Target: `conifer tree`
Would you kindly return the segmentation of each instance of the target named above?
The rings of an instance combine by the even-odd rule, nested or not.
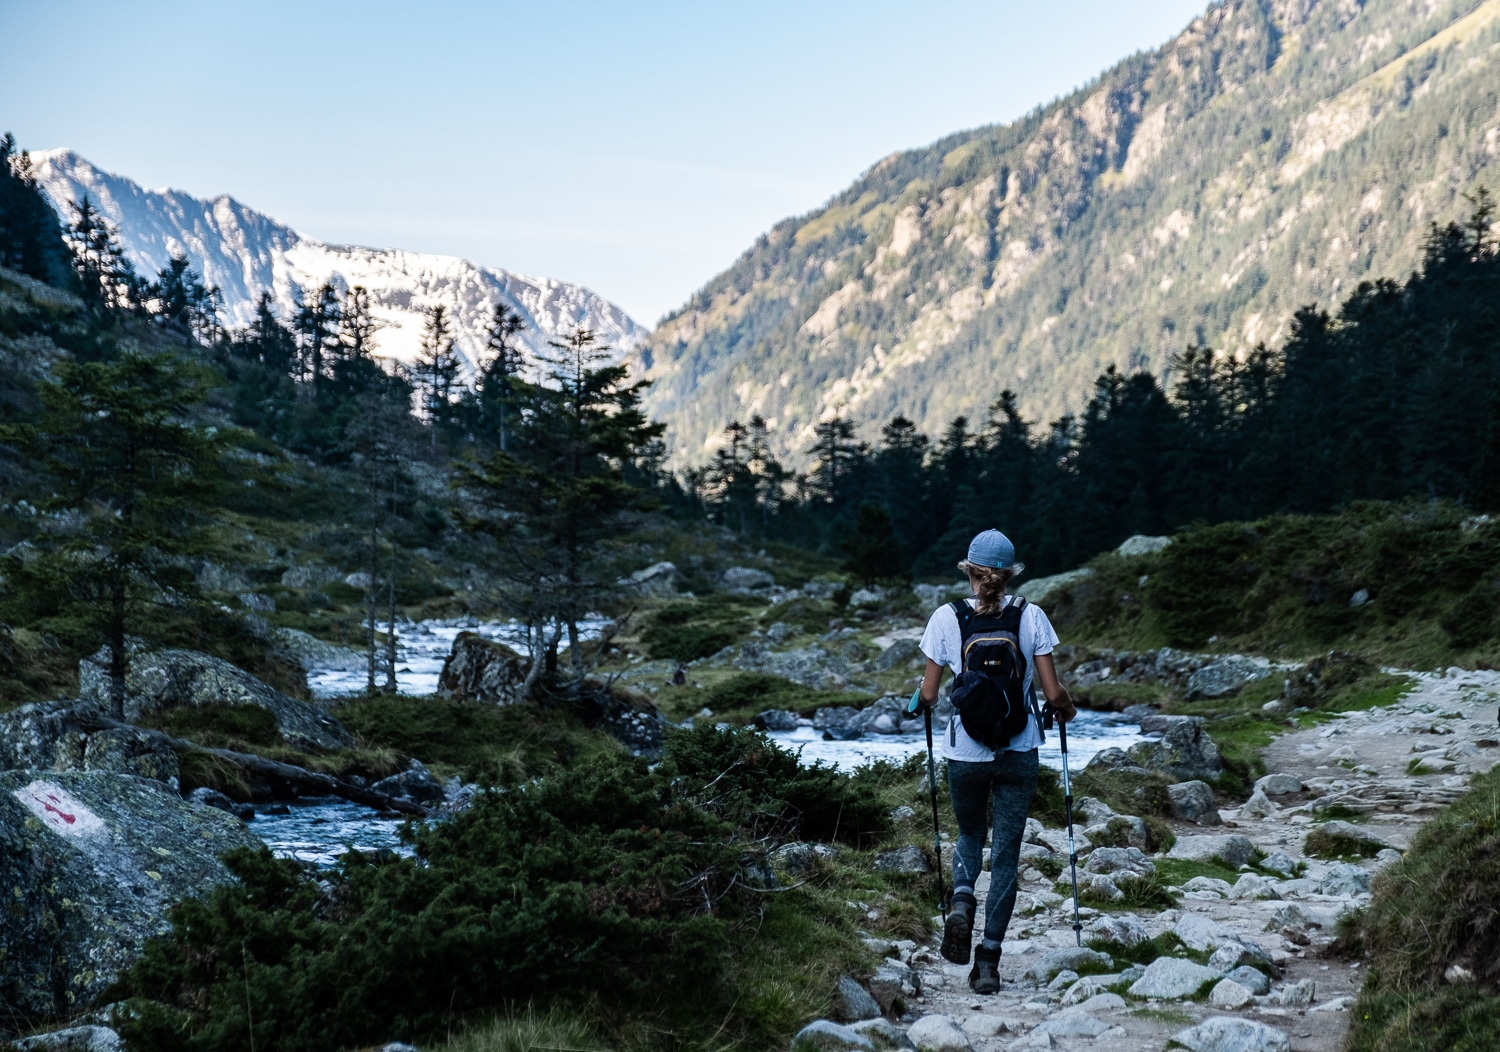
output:
[[[333,284],[324,282],[310,299],[304,299],[295,315],[292,326],[298,338],[300,379],[307,385],[307,392],[314,400],[318,396],[321,381],[328,375],[333,359],[337,356],[339,345],[340,305],[338,293]]]
[[[59,287],[71,285],[71,271],[60,225],[53,210],[44,197],[36,180],[28,152],[18,151],[14,137],[8,132],[0,140],[0,265]]]
[[[456,385],[460,362],[446,308],[439,303],[427,312],[419,357],[410,370],[413,382],[418,391],[423,412],[427,419],[432,447],[436,449],[440,432],[450,424],[453,408],[453,392]]]
[[[96,313],[133,310],[139,305],[140,279],[118,243],[116,234],[85,194],[81,203],[71,203],[74,219],[66,230],[65,239],[71,254],[72,265],[79,281],[85,306]]]
[[[475,386],[479,409],[479,429],[486,435],[496,435],[501,452],[508,450],[509,436],[508,410],[514,395],[513,382],[520,377],[526,360],[516,336],[525,329],[525,321],[519,313],[503,302],[496,304],[486,335],[486,347],[488,358],[481,369]]]

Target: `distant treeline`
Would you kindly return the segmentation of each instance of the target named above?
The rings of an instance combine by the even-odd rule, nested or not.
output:
[[[1014,391],[1002,391],[982,421],[959,416],[935,442],[900,415],[885,425],[876,447],[857,441],[848,420],[820,424],[806,475],[787,472],[770,453],[764,421],[730,425],[714,462],[687,475],[691,495],[710,517],[748,534],[801,544],[852,550],[863,574],[941,573],[951,568],[973,533],[991,526],[1007,531],[1034,572],[1051,573],[1075,566],[1135,533],[1162,534],[1199,522],[1253,519],[1279,511],[1324,512],[1363,499],[1447,498],[1481,511],[1500,510],[1500,263],[1492,199],[1480,190],[1467,223],[1432,227],[1419,270],[1406,279],[1361,284],[1333,314],[1312,305],[1297,312],[1281,348],[1259,346],[1242,360],[1194,346],[1175,357],[1168,384],[1148,372],[1124,374],[1112,367],[1099,377],[1085,410],[1041,428],[1021,417]]]

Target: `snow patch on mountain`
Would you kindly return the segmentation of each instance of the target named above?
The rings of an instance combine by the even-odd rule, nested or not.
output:
[[[486,328],[498,303],[506,303],[527,321],[519,341],[533,354],[582,326],[594,330],[600,342],[622,355],[644,344],[649,332],[617,306],[583,287],[547,278],[535,278],[449,256],[331,244],[307,237],[225,194],[208,201],[180,191],[146,189],[126,177],[99,168],[69,149],[32,152],[37,177],[64,223],[71,221],[71,203],[87,196],[118,231],[122,247],[141,274],[154,275],[174,253],[186,256],[208,285],[222,289],[224,322],[232,328],[249,324],[262,291],[270,293],[283,320],[291,319],[303,297],[329,281],[342,291],[361,284],[369,293],[373,316],[382,324],[375,354],[409,363],[418,356],[425,310],[442,303],[454,321],[456,344],[470,370],[483,361]]]

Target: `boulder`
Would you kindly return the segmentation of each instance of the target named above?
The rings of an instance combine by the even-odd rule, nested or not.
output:
[[[1279,809],[1262,790],[1257,788],[1239,810],[1240,816],[1264,818],[1277,813]]]
[[[1224,770],[1220,750],[1197,721],[1183,720],[1175,723],[1166,730],[1160,740],[1141,742],[1131,747],[1126,754],[1135,765],[1166,774],[1179,781],[1217,778]]]
[[[913,1043],[905,1030],[882,1018],[873,1018],[853,1024],[848,1028],[872,1042],[876,1052],[916,1052],[917,1046]]]
[[[368,659],[365,653],[329,643],[303,631],[287,627],[274,629],[275,647],[277,654],[306,671],[319,670],[358,671],[366,668]]]
[[[260,707],[273,714],[282,737],[297,748],[327,750],[350,746],[354,741],[338,720],[302,701],[288,697],[224,660],[194,651],[178,649],[147,650],[132,643],[126,682],[125,718],[133,723],[150,714],[174,708]],[[80,702],[109,712],[109,656],[106,648],[79,662]]]
[[[1286,795],[1302,791],[1303,785],[1301,781],[1291,775],[1283,773],[1273,773],[1260,777],[1255,783],[1254,788],[1259,791],[1269,796]]]
[[[1020,584],[1015,591],[1030,602],[1040,604],[1053,594],[1087,580],[1093,576],[1094,570],[1090,566],[1077,569],[1046,577],[1033,579]]]
[[[851,976],[845,975],[838,980],[836,1002],[839,1014],[847,1023],[877,1018],[881,1015],[880,1007],[870,993]]]
[[[24,1052],[124,1052],[124,1045],[118,1033],[112,1028],[99,1025],[83,1025],[35,1035],[15,1041],[13,1047]]]
[[[506,645],[487,639],[473,632],[460,632],[439,674],[438,691],[459,700],[501,705],[513,704],[524,700],[524,685],[530,661]]]
[[[1200,779],[1170,784],[1167,788],[1175,818],[1201,825],[1222,825],[1222,819],[1217,809],[1213,789]]]
[[[1159,957],[1147,967],[1144,974],[1130,986],[1128,992],[1135,997],[1151,999],[1168,999],[1189,997],[1196,993],[1205,983],[1218,979],[1218,975],[1206,967],[1184,959],[1171,957]]]
[[[1330,820],[1317,825],[1326,837],[1351,840],[1357,842],[1363,850],[1376,851],[1386,849],[1394,849],[1395,845],[1370,829],[1342,820]]]
[[[1065,947],[1047,953],[1041,960],[1025,973],[1027,977],[1043,983],[1048,982],[1064,971],[1076,972],[1081,968],[1110,970],[1114,965],[1113,959],[1109,954],[1087,948],[1073,947]]]
[[[930,872],[930,867],[923,851],[914,845],[910,845],[877,855],[872,868],[877,872],[916,874],[924,874]]]
[[[765,638],[773,645],[779,646],[802,631],[798,626],[779,621],[770,625],[765,631]]]
[[[1241,865],[1248,863],[1255,855],[1255,845],[1245,836],[1238,834],[1222,834],[1218,835],[1187,835],[1179,837],[1169,852],[1168,857],[1204,862],[1218,860],[1231,869],[1236,869]]]
[[[1081,1008],[1077,1007],[1063,1012],[1056,1016],[1043,1022],[1033,1029],[1033,1033],[1044,1033],[1057,1038],[1095,1038],[1110,1028],[1108,1024],[1097,1019]]]
[[[1099,847],[1093,850],[1084,866],[1086,873],[1109,875],[1116,884],[1156,875],[1156,868],[1140,849],[1134,847],[1120,848]]]
[[[1260,861],[1259,867],[1264,870],[1276,873],[1284,878],[1291,878],[1296,873],[1296,862],[1282,852],[1274,852]]]
[[[1098,752],[1090,759],[1084,770],[1093,771],[1109,771],[1116,770],[1131,773],[1150,773],[1123,750],[1117,747],[1109,747]]]
[[[760,596],[768,594],[775,586],[775,578],[768,572],[748,567],[730,567],[721,574],[719,580],[720,586],[729,594],[748,596]]]
[[[1249,1020],[1235,1017],[1212,1017],[1193,1027],[1174,1034],[1173,1041],[1192,1052],[1291,1052],[1291,1043],[1287,1034],[1270,1026]]]
[[[1198,876],[1190,879],[1182,885],[1182,889],[1188,896],[1201,898],[1206,897],[1221,898],[1229,898],[1233,888],[1228,882],[1220,879],[1203,876]]]
[[[758,729],[765,731],[788,731],[797,729],[799,721],[797,714],[786,710],[777,710],[773,709],[763,711],[755,716],[752,721],[753,725]]]
[[[1275,931],[1285,928],[1304,930],[1311,928],[1332,929],[1337,919],[1330,913],[1293,903],[1276,908],[1266,928],[1267,931]]]
[[[1174,934],[1189,948],[1196,951],[1212,951],[1223,945],[1240,943],[1238,935],[1232,930],[1202,913],[1184,912],[1173,927]]]
[[[908,1037],[920,1052],[970,1052],[972,1045],[968,1037],[953,1019],[944,1015],[926,1015],[914,1022],[907,1031]]]
[[[915,997],[921,990],[920,977],[912,968],[898,960],[885,959],[868,982],[869,991],[885,1013],[891,1013],[897,1001]]]
[[[1240,876],[1235,884],[1229,897],[1236,899],[1259,901],[1280,899],[1280,895],[1276,890],[1271,881],[1264,877],[1254,874],[1247,873]]]
[[[817,644],[784,651],[775,651],[763,640],[750,639],[741,644],[731,663],[736,670],[769,673],[816,689],[835,689],[845,687],[853,670],[849,661]]]
[[[668,561],[663,561],[634,572],[619,583],[622,588],[635,594],[649,597],[666,598],[676,595],[678,590],[678,571],[676,565]]]
[[[1209,1002],[1214,1008],[1229,1009],[1235,1009],[1240,1008],[1249,1003],[1254,995],[1252,991],[1237,982],[1226,977],[1214,986],[1209,997]]]
[[[1114,815],[1105,822],[1089,825],[1083,829],[1084,835],[1093,843],[1111,844],[1123,837],[1127,846],[1145,849],[1149,843],[1149,831],[1143,819],[1135,816],[1123,815]]]
[[[184,800],[157,781],[100,771],[42,773],[14,770],[0,773],[0,888],[4,888],[11,908],[0,912],[0,1001],[9,1009],[5,1026],[22,1026],[41,1019],[74,1014],[80,1005],[89,1004],[137,955],[148,938],[167,932],[166,910],[178,900],[232,879],[218,857],[230,848],[261,848],[261,843],[239,820],[220,810]]]
[[[785,872],[793,876],[799,876],[811,872],[819,859],[832,858],[837,854],[837,849],[829,845],[792,842],[781,846],[769,853],[767,860],[774,868]]]
[[[1192,673],[1188,679],[1186,694],[1187,700],[1224,697],[1236,692],[1247,683],[1270,675],[1271,669],[1248,658],[1233,656],[1205,665]]]
[[[255,813],[253,805],[246,803],[238,803],[223,793],[208,787],[200,787],[193,790],[188,797],[192,802],[227,812],[246,822],[254,818]]]
[[[920,655],[919,642],[911,639],[897,639],[868,664],[872,670],[881,672],[888,671],[904,665]]]
[[[446,799],[442,784],[435,778],[419,760],[412,758],[406,769],[376,782],[370,787],[372,791],[399,799],[405,799],[423,805],[440,804]]]
[[[789,1052],[875,1052],[875,1047],[871,1040],[853,1029],[825,1020],[816,1020],[805,1027],[793,1037]]]
[[[1120,544],[1116,550],[1116,554],[1127,557],[1137,557],[1156,553],[1168,547],[1172,542],[1172,538],[1168,536],[1152,536],[1136,534]]]
[[[158,737],[130,727],[87,731],[80,723],[71,702],[60,700],[25,704],[0,715],[0,770],[18,769],[67,771],[96,770],[153,779],[177,788],[180,769],[177,753]]]
[[[970,596],[973,592],[966,581],[949,584],[914,584],[911,590],[916,597],[921,608],[931,610],[959,598]]]
[[[884,590],[861,587],[852,592],[849,599],[848,605],[851,610],[863,607],[876,607],[885,601],[886,594]]]
[[[1119,915],[1103,914],[1089,923],[1086,929],[1093,937],[1118,943],[1126,947],[1132,947],[1150,940],[1150,935],[1144,926],[1136,919],[1127,915]]]
[[[363,577],[368,580],[368,575],[352,574],[346,576],[331,568],[315,564],[301,564],[289,568],[283,572],[279,580],[281,586],[289,588],[318,588],[342,579],[347,583],[351,583],[348,579]],[[368,584],[355,584],[354,587],[368,587]]]
[[[1127,1002],[1120,995],[1110,992],[1100,992],[1076,1005],[1082,1011],[1092,1013],[1104,1011],[1117,1011],[1124,1010],[1127,1006]]]
[[[1262,971],[1248,965],[1242,965],[1233,969],[1226,975],[1226,979],[1232,980],[1250,991],[1253,995],[1260,996],[1269,992],[1271,984],[1270,978]]]
[[[1370,873],[1356,866],[1346,863],[1336,863],[1329,869],[1320,882],[1319,889],[1322,894],[1333,896],[1353,896],[1370,891],[1372,879]]]
[[[1037,841],[1059,855],[1066,861],[1068,854],[1068,838],[1065,830],[1044,829],[1036,835]],[[1092,849],[1091,841],[1079,830],[1075,826],[1074,837],[1074,848],[1080,857]]]
[[[1273,992],[1270,996],[1271,1001],[1276,1004],[1287,1007],[1297,1007],[1304,1008],[1310,1005],[1316,996],[1316,987],[1315,980],[1309,978],[1287,984],[1279,990]]]

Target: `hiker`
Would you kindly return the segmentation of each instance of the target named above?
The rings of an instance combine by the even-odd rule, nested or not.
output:
[[[991,873],[981,945],[973,950],[974,964],[969,977],[971,990],[984,995],[998,993],[1001,946],[1016,900],[1019,851],[1038,774],[1038,748],[1043,738],[1033,690],[1033,677],[1057,720],[1068,722],[1077,711],[1066,689],[1059,684],[1051,652],[1059,641],[1044,611],[1019,596],[1007,596],[1006,586],[1025,566],[1016,562],[1014,544],[996,529],[975,535],[959,568],[967,573],[973,596],[939,608],[931,615],[919,648],[927,659],[919,701],[929,708],[935,705],[945,665],[956,674],[951,696],[956,709],[942,733],[942,754],[947,762],[950,797],[960,833],[952,864],[954,891],[941,946],[942,957],[957,964],[969,963],[977,903],[974,887],[981,871],[989,807],[993,812]]]

